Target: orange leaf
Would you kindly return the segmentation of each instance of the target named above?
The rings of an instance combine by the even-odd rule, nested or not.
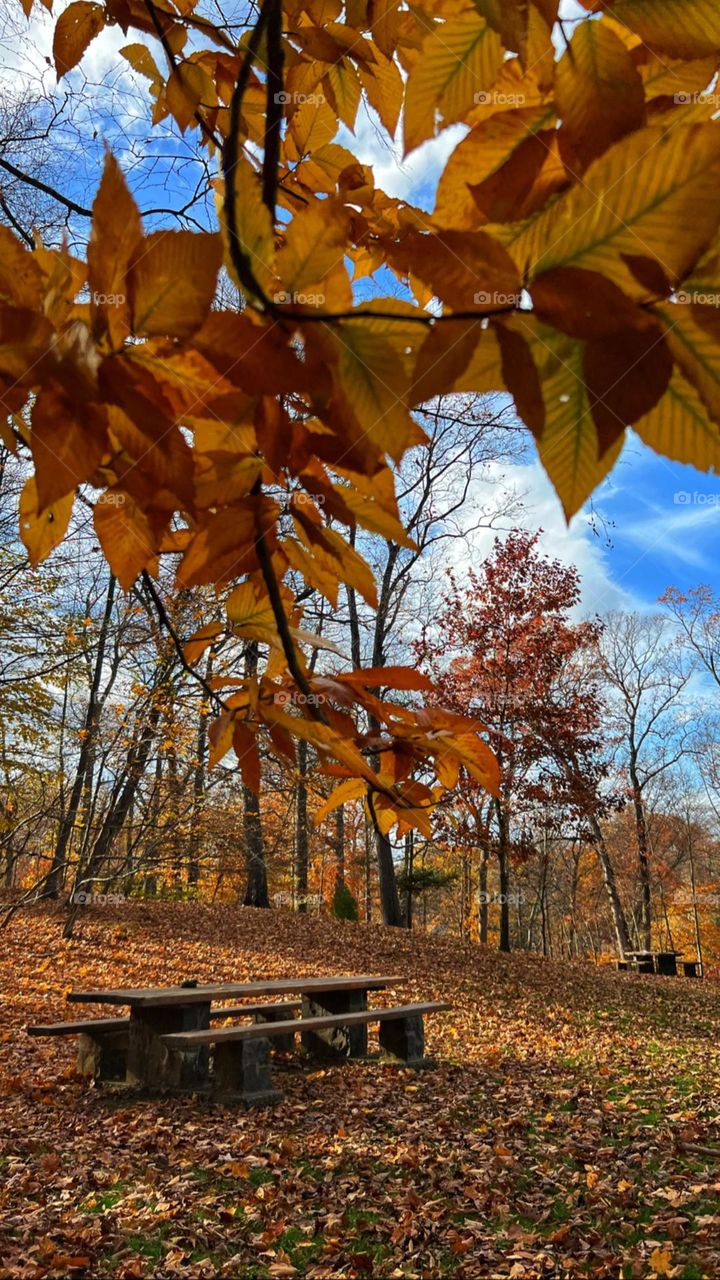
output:
[[[128,591],[141,571],[151,566],[156,558],[156,541],[148,516],[129,495],[119,490],[109,489],[98,501],[94,510],[94,526],[107,561],[124,590]]]
[[[642,331],[627,331],[589,343],[585,352],[583,367],[593,418],[597,428],[600,456],[622,435],[624,429],[652,410],[667,389],[672,374],[673,360],[661,324],[652,324]]]
[[[53,55],[58,79],[78,64],[90,43],[105,26],[105,12],[102,6],[89,0],[76,0],[61,13],[56,23],[53,41]]]
[[[142,243],[128,274],[128,286],[132,309],[134,332],[139,335],[159,334],[180,337],[188,336],[201,326],[209,311],[215,292],[217,277],[223,254],[221,237],[217,234],[195,233],[184,231],[159,231],[151,234]]]
[[[108,153],[103,174],[93,206],[92,231],[88,248],[88,280],[91,296],[93,333],[97,341],[107,335],[110,350],[118,349],[130,332],[130,309],[127,291],[126,274],[142,240],[142,228],[139,213],[118,163],[112,155]]]
[[[46,558],[55,547],[62,541],[68,527],[74,500],[74,492],[66,495],[44,510],[39,512],[35,476],[26,481],[20,499],[20,536],[27,550],[31,564],[35,567]]]
[[[51,381],[40,390],[32,411],[31,447],[35,467],[38,501],[41,510],[77,488],[80,483],[90,480],[99,464],[107,446],[107,418],[101,406],[92,404],[74,406],[68,393],[58,381]]]

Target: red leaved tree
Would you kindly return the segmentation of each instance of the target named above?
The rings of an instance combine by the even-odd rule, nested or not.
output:
[[[458,810],[446,819],[457,837],[474,840],[481,852],[481,889],[490,853],[497,857],[500,887],[500,948],[510,950],[509,878],[512,859],[528,855],[527,830],[532,823],[551,821],[557,834],[568,821],[595,844],[601,816],[612,799],[603,794],[602,784],[606,771],[599,732],[602,716],[600,694],[585,660],[599,638],[600,624],[594,621],[572,622],[570,614],[581,598],[578,570],[544,556],[539,548],[539,534],[514,529],[506,540],[496,540],[491,554],[478,572],[471,569],[463,586],[452,572],[433,634],[426,633],[418,646],[418,655],[431,673],[444,705],[482,722],[501,767],[502,783],[498,796],[488,797],[467,777],[454,798]],[[605,876],[619,944],[625,944],[627,931],[613,878]],[[486,930],[481,898],[481,940]]]

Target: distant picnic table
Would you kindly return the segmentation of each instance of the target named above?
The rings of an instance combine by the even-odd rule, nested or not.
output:
[[[451,1007],[440,1001],[370,1009],[368,993],[403,984],[407,980],[397,975],[344,975],[216,984],[187,983],[169,987],[104,989],[71,992],[69,1002],[130,1007],[129,1016],[31,1026],[27,1031],[34,1036],[79,1036],[79,1068],[100,1080],[120,1082],[152,1090],[207,1091],[255,1106],[279,1100],[280,1095],[272,1084],[270,1068],[271,1041],[280,1051],[291,1052],[299,1032],[304,1050],[311,1058],[342,1060],[367,1057],[367,1024],[378,1022],[381,1057],[415,1067],[424,1065],[424,1014]],[[219,1002],[281,995],[297,999],[270,1003],[246,1003],[230,1006]],[[211,1027],[211,1023],[232,1018],[251,1019],[243,1025]],[[213,1051],[213,1072],[210,1068],[210,1047]]]
[[[618,968],[625,970],[633,970],[640,973],[652,973],[665,976],[678,976],[678,958],[683,956],[686,952],[679,950],[659,950],[655,951],[642,949],[626,952],[624,961],[618,962]],[[700,977],[700,963],[696,960],[682,962],[684,977]]]

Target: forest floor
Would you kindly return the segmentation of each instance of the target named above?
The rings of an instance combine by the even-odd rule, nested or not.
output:
[[[642,977],[523,955],[502,956],[458,941],[291,914],[189,904],[128,904],[87,909],[74,941],[61,941],[61,920],[49,910],[18,917],[0,939],[0,1277],[294,1277],[520,1277],[720,1277],[720,985],[679,979]],[[129,1100],[77,1077],[71,1041],[29,1039],[22,1030],[28,1022],[67,1018],[66,994],[71,988],[229,980],[347,972],[408,973],[407,998],[448,998],[454,1008],[426,1019],[428,1048],[439,1063],[423,1073],[366,1063],[276,1073],[286,1099],[272,1110],[244,1112],[193,1099]]]

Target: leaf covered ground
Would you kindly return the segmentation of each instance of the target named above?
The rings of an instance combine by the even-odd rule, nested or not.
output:
[[[50,910],[17,917],[0,942],[0,1277],[113,1276],[136,1280],[146,1277],[458,1277],[680,1277],[691,1280],[720,1275],[720,1004],[717,984],[615,974],[584,963],[562,964],[527,955],[502,956],[459,941],[290,914],[196,904],[127,904],[89,909],[73,942],[61,941],[61,920]],[[286,1099],[271,1111],[245,1112],[191,1098],[136,1101],[82,1081],[75,1072],[72,1041],[29,1039],[24,1024],[69,1017],[64,995],[72,988],[230,980],[346,972],[407,973],[406,998],[447,998],[455,1008],[427,1020],[428,1047],[438,1066],[419,1074],[371,1063],[316,1069],[291,1066],[276,1074]]]

